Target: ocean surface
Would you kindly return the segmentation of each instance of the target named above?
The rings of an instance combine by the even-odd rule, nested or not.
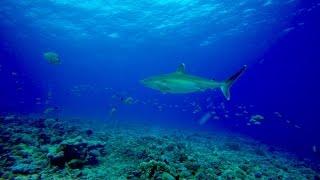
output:
[[[297,179],[320,179],[320,80],[320,1],[286,0],[140,0],[133,1],[122,0],[0,0],[0,131],[0,179]],[[230,85],[230,100],[224,96],[220,88],[228,83],[242,67],[247,67]],[[144,83],[146,79],[150,80],[149,84]]]

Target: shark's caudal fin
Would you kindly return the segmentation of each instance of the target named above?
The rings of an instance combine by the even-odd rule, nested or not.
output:
[[[230,100],[230,88],[235,81],[240,77],[247,68],[247,65],[244,65],[241,69],[234,74],[228,79],[226,80],[220,88],[223,94],[227,100]]]

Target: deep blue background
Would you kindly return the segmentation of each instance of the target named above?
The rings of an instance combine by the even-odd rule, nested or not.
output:
[[[184,105],[185,96],[205,107],[208,103],[205,99],[213,94],[215,103],[225,102],[230,111],[237,111],[233,108],[239,104],[254,105],[254,112],[266,115],[266,121],[260,126],[250,127],[246,126],[246,121],[239,123],[235,120],[217,121],[209,121],[204,128],[222,127],[233,131],[247,134],[265,142],[282,146],[300,154],[318,158],[312,151],[313,144],[320,148],[320,116],[319,112],[320,102],[319,88],[320,66],[320,30],[319,21],[320,13],[318,9],[301,16],[297,16],[292,19],[291,24],[295,25],[299,22],[304,22],[303,28],[297,28],[273,41],[268,49],[259,54],[241,56],[241,58],[250,58],[246,60],[232,61],[240,54],[250,54],[250,51],[243,53],[239,47],[243,44],[240,38],[238,42],[232,44],[228,43],[220,45],[226,47],[231,45],[235,47],[217,55],[214,47],[210,47],[199,49],[183,44],[167,46],[159,41],[157,46],[150,42],[140,45],[139,49],[125,47],[111,41],[106,44],[100,41],[80,42],[75,47],[73,42],[51,39],[50,41],[39,38],[25,37],[22,41],[14,36],[19,30],[31,31],[35,34],[40,33],[20,23],[20,29],[12,29],[0,23],[0,63],[1,67],[0,76],[0,112],[27,113],[34,112],[39,113],[49,106],[58,106],[62,108],[66,116],[80,116],[94,118],[104,118],[112,106],[119,103],[110,97],[117,93],[131,96],[142,101],[158,99],[163,103]],[[172,71],[177,67],[179,62],[186,62],[188,72],[218,79],[226,78],[240,67],[245,62],[249,64],[249,69],[232,88],[232,100],[226,103],[219,92],[207,92],[202,94],[186,95],[166,95],[146,89],[139,83],[140,79],[152,75]],[[194,120],[200,117],[168,108],[162,112],[156,111],[152,106],[137,105],[120,107],[118,119],[126,119],[152,121],[159,124],[170,124],[174,126],[181,126],[181,120],[186,127],[201,128]],[[44,61],[41,53],[49,50],[58,51],[63,61],[61,66],[53,67]],[[69,91],[74,85],[91,84],[93,89],[81,97],[72,96]],[[301,126],[301,128],[295,128],[271,116],[274,111],[279,111],[294,124]],[[48,105],[35,105],[35,98],[45,99],[50,88],[53,92],[53,101]],[[303,1],[299,6],[308,8],[316,3]],[[210,63],[216,59],[220,59],[226,61],[219,66],[219,62]],[[106,87],[112,87],[114,91],[104,92]],[[193,42],[191,38],[185,42]],[[197,59],[201,59],[201,63],[197,63]],[[11,73],[16,72],[17,76]]]

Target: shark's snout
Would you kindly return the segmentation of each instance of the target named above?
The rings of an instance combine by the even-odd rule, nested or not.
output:
[[[141,84],[146,84],[146,80],[144,79],[139,81]]]
[[[144,80],[140,80],[140,83],[147,87],[151,86],[150,85],[150,80],[146,79],[142,79]]]

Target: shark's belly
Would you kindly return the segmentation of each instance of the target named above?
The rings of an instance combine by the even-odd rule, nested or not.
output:
[[[167,92],[172,93],[190,93],[198,91],[202,91],[203,90],[197,83],[190,81],[185,80],[173,79],[174,80],[170,80],[166,81],[167,91]]]

